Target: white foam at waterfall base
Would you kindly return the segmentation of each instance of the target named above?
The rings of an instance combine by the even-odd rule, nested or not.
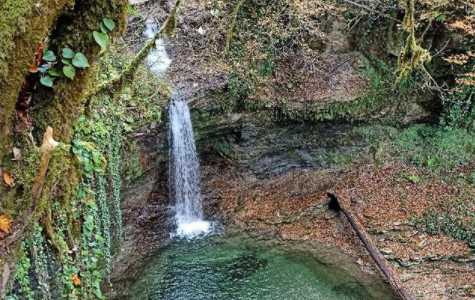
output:
[[[173,237],[184,238],[192,239],[201,236],[205,236],[212,232],[212,227],[210,222],[202,220],[190,221],[181,220],[177,219],[177,227],[176,232],[172,235]]]
[[[172,234],[172,237],[188,238],[193,238],[211,233],[212,229],[211,224],[203,219],[202,196],[201,196],[199,164],[197,156],[190,113],[187,103],[181,100],[177,93],[173,93],[169,109],[169,185],[170,197],[174,201],[175,219],[177,227],[176,232]]]

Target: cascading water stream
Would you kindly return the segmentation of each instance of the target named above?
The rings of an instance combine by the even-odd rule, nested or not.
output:
[[[211,227],[209,222],[203,220],[203,213],[200,183],[199,163],[197,158],[196,149],[189,109],[187,103],[180,98],[178,94],[174,93],[170,104],[169,113],[169,164],[170,168],[169,177],[169,186],[171,199],[175,201],[175,205],[177,229],[175,236],[189,238],[208,233]]]
[[[165,73],[170,66],[172,61],[167,52],[165,45],[165,41],[162,37],[156,40],[154,47],[151,50],[147,57],[146,61],[149,68],[155,75],[159,77],[163,77]],[[144,32],[144,36],[149,39],[153,38],[158,31],[159,25],[149,18],[146,23],[146,28]]]

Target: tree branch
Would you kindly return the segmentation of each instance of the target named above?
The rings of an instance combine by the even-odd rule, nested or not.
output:
[[[399,23],[403,23],[399,20],[386,14],[382,13],[371,8],[365,5],[349,0],[341,0],[344,2],[351,5],[356,6],[363,9],[376,14],[386,17],[390,19]]]
[[[237,23],[237,17],[241,8],[247,0],[240,0],[235,7],[232,13],[232,17],[233,19],[231,24],[227,32],[226,37],[225,48],[222,55],[223,59],[229,52],[230,46],[230,43],[232,39],[234,30]]]

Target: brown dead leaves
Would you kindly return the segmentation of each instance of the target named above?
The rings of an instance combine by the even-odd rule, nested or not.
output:
[[[72,280],[73,284],[76,286],[77,286],[81,285],[82,281],[80,278],[78,274],[74,274],[71,280]]]
[[[14,184],[14,179],[8,171],[4,170],[3,173],[3,177],[4,181],[7,186],[12,187]]]
[[[0,215],[0,230],[5,233],[10,233],[11,229],[11,226],[12,220],[9,216],[5,215]]]

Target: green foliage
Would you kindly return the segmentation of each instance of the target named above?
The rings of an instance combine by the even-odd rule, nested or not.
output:
[[[53,85],[53,81],[52,78],[48,75],[45,76],[40,78],[40,83],[45,86],[50,87],[54,86]]]
[[[422,91],[418,83],[418,78],[414,77],[406,77],[398,82],[393,68],[378,60],[373,60],[361,71],[368,81],[368,85],[366,94],[353,101],[346,103],[336,103],[316,114],[316,118],[320,120],[345,119],[363,119],[363,117],[378,113],[385,109],[393,107],[400,112],[404,112],[404,108],[407,103],[421,95]]]
[[[15,267],[15,280],[19,285],[19,291],[23,296],[25,300],[35,300],[35,295],[30,285],[29,275],[31,268],[31,261],[27,254],[27,246],[26,240],[22,241],[18,251],[16,254],[17,255]]]
[[[67,207],[56,200],[52,205],[52,211],[53,219],[51,220],[53,229],[54,227],[54,244],[58,251],[58,259],[61,265],[61,268],[59,276],[61,283],[61,294],[62,298],[67,298],[73,300],[80,299],[80,293],[76,288],[72,281],[73,276],[79,272],[79,267],[72,254],[76,255],[77,247],[75,240],[69,239],[70,235],[72,237],[71,229],[69,225],[67,211],[75,206],[76,202],[71,202],[69,206],[73,207]],[[71,249],[76,249],[72,253]]]
[[[101,234],[104,240],[102,250],[104,254],[105,264],[105,268],[107,273],[110,271],[112,258],[111,257],[111,219],[109,206],[107,202],[107,182],[106,178],[102,175],[98,175],[97,177],[95,189],[96,191],[96,196],[99,206],[99,210],[101,229]]]
[[[129,182],[135,180],[139,179],[143,176],[143,171],[140,160],[140,147],[136,141],[128,142],[126,140],[121,150],[121,155],[122,159],[121,166],[121,173],[124,180]]]
[[[95,147],[92,143],[77,140],[73,140],[72,143],[73,147],[72,148],[73,153],[74,153],[82,166],[83,175],[91,179],[94,173],[104,174],[104,170],[107,163],[104,157]]]
[[[76,53],[72,61],[72,63],[75,67],[80,68],[84,68],[89,67],[89,64],[87,59],[85,55],[81,53]]]
[[[169,90],[161,81],[155,79],[145,68],[140,67],[136,77],[142,89],[135,91],[135,85],[129,86],[111,96],[97,96],[93,98],[90,115],[81,115],[74,129],[72,149],[78,159],[83,177],[83,183],[78,191],[80,214],[84,220],[83,229],[81,235],[81,265],[80,276],[84,284],[82,291],[83,296],[100,298],[100,287],[101,274],[97,271],[102,270],[104,274],[109,274],[112,258],[112,244],[120,244],[122,237],[122,218],[120,206],[121,172],[122,165],[121,154],[126,133],[151,122],[161,122],[160,105],[150,105],[160,99],[166,104],[166,97],[161,98],[157,92]],[[107,52],[101,61],[99,77],[99,82],[108,80],[118,74],[126,64],[128,57],[118,56],[111,57]],[[103,21],[103,27],[112,27],[109,21]],[[114,240],[111,233],[115,233]]]
[[[101,106],[114,106],[115,114],[119,119],[123,127],[129,131],[145,125],[158,124],[161,122],[161,109],[166,106],[171,92],[169,85],[162,79],[158,78],[142,63],[138,69],[134,82],[127,86],[113,99],[98,99],[94,100],[94,104],[98,107],[97,111],[101,111]],[[123,51],[118,52],[115,48],[111,48],[111,53],[103,57],[101,61],[100,71],[98,81],[105,82],[117,76],[125,67],[132,58],[129,52]]]
[[[120,195],[121,185],[122,181],[120,175],[120,150],[122,145],[121,140],[122,131],[119,126],[115,125],[112,129],[111,136],[111,140],[109,146],[108,152],[109,166],[109,173],[112,191],[111,196],[115,218],[115,224],[117,240],[121,243],[123,238],[122,227],[122,220],[121,199]]]
[[[103,50],[108,48],[110,44],[110,39],[108,33],[112,31],[115,27],[115,23],[112,19],[106,18],[104,18],[99,25],[101,32],[97,31],[93,31],[92,36],[95,41]]]
[[[455,128],[463,128],[471,132],[475,132],[475,85],[463,85],[449,95],[449,101],[445,104],[444,109],[444,114],[442,120],[442,125],[444,125]]]
[[[43,53],[43,60],[50,62],[52,62],[56,61],[56,57],[54,53],[52,52],[54,51],[49,50],[45,50]]]
[[[58,77],[63,77],[63,75],[68,78],[72,80],[76,77],[76,68],[83,69],[89,67],[89,63],[87,58],[84,54],[80,52],[76,53],[72,50],[68,48],[63,48],[61,54],[61,65],[56,62],[57,58],[53,51],[49,50],[44,51],[43,59],[46,63],[41,66],[38,69],[41,75],[40,82],[43,86],[52,87],[54,83],[51,76]]]
[[[75,136],[86,141],[81,141],[73,140],[73,152],[77,155],[81,157],[83,171],[83,175],[95,184],[88,184],[89,187],[95,189],[98,206],[93,212],[97,215],[94,219],[102,221],[97,225],[97,230],[101,236],[101,243],[96,246],[100,251],[104,258],[106,274],[110,271],[112,253],[111,246],[112,242],[111,235],[111,219],[113,217],[117,236],[117,241],[121,242],[122,236],[122,219],[120,205],[120,190],[121,186],[120,167],[120,150],[122,146],[122,133],[129,125],[126,120],[131,118],[124,116],[124,112],[119,106],[112,109],[106,110],[101,110],[93,114],[93,117],[89,119],[84,116],[80,117],[79,121],[75,129]],[[103,104],[109,103],[109,99],[102,99]],[[105,157],[107,157],[107,169],[105,166]],[[89,161],[89,166],[84,162]],[[107,187],[110,186],[110,194]]]
[[[451,236],[456,239],[467,242],[471,248],[475,250],[475,227],[473,226],[475,223],[475,214],[474,210],[475,204],[473,194],[469,193],[465,195],[461,194],[460,199],[455,199],[441,204],[435,209],[431,209],[424,213],[423,217],[419,219],[418,224],[424,228],[429,234],[434,235],[442,233]]]
[[[104,18],[101,23],[102,24],[106,27],[108,31],[112,31],[115,27],[115,24],[113,20],[112,19]]]
[[[214,97],[213,110],[217,113],[224,113],[238,110],[253,109],[258,101],[254,99],[249,99],[257,89],[263,87],[267,84],[266,80],[272,76],[275,66],[275,53],[276,49],[271,44],[267,44],[264,40],[259,41],[261,42],[259,51],[262,51],[260,56],[256,57],[245,67],[242,66],[243,50],[239,48],[244,46],[240,38],[236,38],[234,49],[231,53],[233,55],[231,59],[235,65],[229,78],[228,89],[224,95],[218,94]]]
[[[410,182],[415,184],[419,182],[420,180],[419,176],[412,174],[407,175],[406,177]]]
[[[66,59],[73,59],[75,56],[75,52],[72,50],[68,48],[63,48],[62,51],[62,57]]]
[[[75,66],[70,65],[66,65],[63,67],[63,71],[64,75],[70,79],[74,79],[74,78],[76,75],[76,71],[74,67]]]
[[[46,252],[46,246],[45,240],[43,234],[43,227],[38,224],[35,225],[34,231],[30,239],[30,253],[32,258],[34,270],[38,283],[37,292],[41,294],[43,299],[51,299],[51,290],[50,283],[51,279],[49,275],[49,271],[48,269],[49,263],[48,258]]]
[[[432,60],[432,58],[429,51],[423,48],[416,40],[416,27],[415,4],[415,0],[405,0],[406,6],[405,16],[403,21],[402,28],[406,33],[407,35],[404,46],[400,52],[398,59],[398,80],[401,80],[409,75],[417,69],[425,69],[424,65]]]
[[[96,31],[93,32],[93,37],[96,42],[102,49],[106,49],[110,45],[110,41],[108,35],[104,33]]]
[[[475,184],[475,171],[474,171],[469,175],[468,180],[468,182],[471,184]]]
[[[136,11],[132,5],[129,5],[127,8],[127,14],[132,16],[135,17],[139,17],[139,13]]]
[[[89,119],[84,116],[80,117],[77,125],[75,129],[75,136],[88,141],[86,143],[94,145],[94,149],[103,158],[107,157],[110,161],[107,162],[108,168],[103,168],[100,172],[94,171],[90,175],[91,180],[88,186],[94,189],[98,206],[98,210],[91,210],[97,215],[95,219],[100,220],[97,225],[97,230],[101,236],[101,243],[94,247],[101,251],[104,261],[105,272],[109,274],[111,265],[111,217],[109,205],[107,199],[108,194],[106,177],[111,169],[111,162],[115,163],[110,154],[111,137],[114,124],[116,120],[114,116],[114,110],[108,110],[102,115],[98,113],[94,114],[93,118]],[[87,178],[86,170],[82,171]]]
[[[78,194],[78,202],[81,203],[81,207],[84,220],[81,237],[81,264],[83,267],[80,273],[82,281],[82,294],[87,295],[86,299],[104,299],[100,286],[102,279],[99,262],[105,257],[103,250],[104,241],[101,235],[101,230],[99,213],[99,209],[95,200],[94,195],[87,185],[83,185],[79,187]]]
[[[71,0],[43,1],[40,6],[32,5],[31,1],[8,0],[1,3],[0,36],[5,37],[0,50],[0,88],[3,97],[0,106],[0,124],[10,136],[15,136],[15,140],[0,134],[0,147],[12,150],[12,141],[21,151],[21,159],[12,162],[9,157],[3,160],[6,150],[2,149],[0,154],[3,168],[5,160],[17,184],[5,198],[1,187],[2,206],[11,206],[5,202],[14,203],[13,210],[16,215],[21,215],[23,203],[31,204],[31,179],[38,175],[39,151],[30,151],[31,141],[20,141],[33,129],[33,139],[40,141],[47,124],[55,129],[55,140],[63,141],[51,155],[51,160],[44,182],[40,201],[25,235],[23,251],[28,260],[23,259],[20,254],[15,260],[22,282],[17,282],[9,298],[30,299],[27,283],[35,291],[34,299],[52,299],[48,294],[48,277],[39,275],[53,271],[55,293],[62,299],[97,299],[100,295],[101,264],[94,265],[94,257],[101,259],[99,247],[103,242],[95,227],[91,235],[91,215],[96,227],[100,219],[94,216],[93,192],[88,191],[88,197],[80,200],[76,197],[78,180],[76,165],[81,169],[87,164],[76,164],[70,148],[72,125],[83,110],[87,92],[95,86],[96,77],[93,68],[81,71],[98,59],[99,47],[92,47],[87,34],[105,17],[117,20],[118,24],[111,37],[124,31],[126,0],[86,1],[79,6],[69,7]],[[41,81],[50,86],[53,80],[55,89],[39,89],[35,94],[35,115],[25,134],[19,133],[10,126],[19,90],[32,59],[35,48],[46,39],[50,46],[38,68]],[[83,144],[76,144],[77,155],[90,158],[95,177],[98,170],[93,166],[98,162],[93,151]],[[64,65],[75,67],[75,81],[67,80],[62,71]],[[18,243],[10,249],[19,254]],[[4,83],[4,72],[9,75],[8,82]],[[69,17],[63,18],[58,16],[66,11]],[[44,264],[46,251],[50,255]],[[87,251],[82,251],[83,246],[89,247]],[[83,180],[91,184],[85,175]],[[41,223],[41,229],[34,228]],[[35,65],[30,68],[34,73]],[[65,45],[68,50],[62,50]]]
[[[467,164],[473,162],[473,157],[475,153],[475,137],[464,129],[450,129],[425,125],[414,125],[404,130],[390,141],[391,145],[391,154],[405,161],[420,167],[424,166],[434,169],[448,169],[453,167]]]

